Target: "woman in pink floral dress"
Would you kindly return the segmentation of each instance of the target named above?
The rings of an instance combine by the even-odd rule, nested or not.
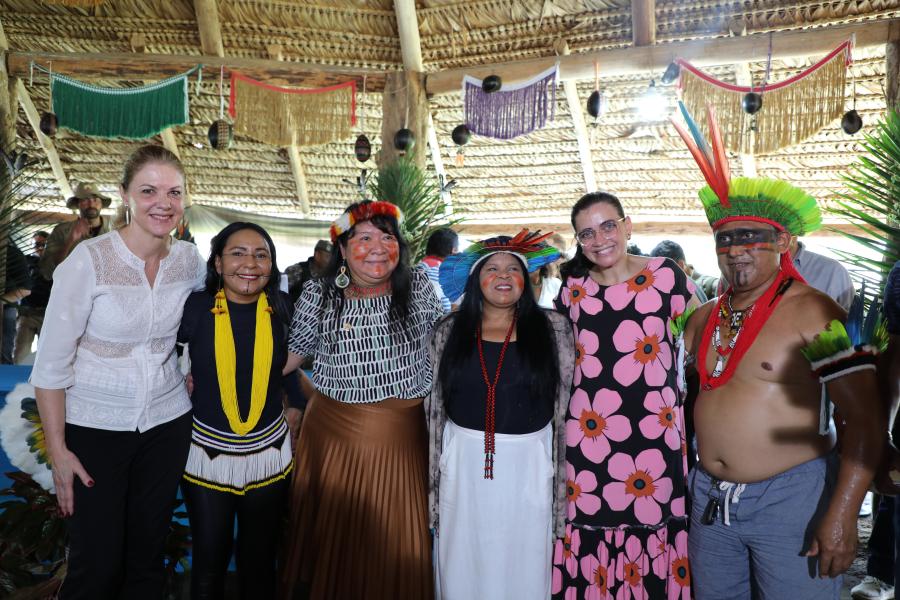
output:
[[[572,221],[579,247],[574,258],[562,268],[563,285],[555,306],[572,320],[576,342],[576,364],[566,430],[568,518],[565,538],[556,543],[553,573],[553,597],[566,600],[691,599],[687,553],[686,460],[682,409],[677,388],[674,342],[669,322],[693,303],[694,284],[670,259],[634,256],[625,253],[632,226],[616,196],[595,192],[582,197],[573,208]]]

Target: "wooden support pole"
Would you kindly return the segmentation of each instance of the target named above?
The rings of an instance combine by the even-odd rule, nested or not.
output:
[[[620,48],[573,54],[566,57],[551,57],[445,70],[428,75],[427,94],[437,94],[459,91],[463,74],[481,78],[493,73],[502,72],[504,81],[510,83],[528,78],[552,66],[559,60],[561,81],[588,79],[594,78],[594,62],[599,60],[605,77],[611,77],[656,71],[662,72],[674,58],[685,58],[698,67],[732,64],[750,60],[763,59],[768,51],[769,34],[756,34],[737,38],[719,38],[657,44],[649,46]],[[796,31],[785,31],[772,34],[773,60],[824,55],[855,34],[857,49],[884,45],[888,39],[888,29],[895,20],[886,21],[866,21],[847,25]]]
[[[403,62],[405,69],[415,74],[416,78],[421,80],[421,75],[424,71],[419,30],[415,4],[415,0],[394,0],[394,5]],[[428,105],[427,97],[422,94],[422,98],[415,96],[416,106],[410,112],[416,114],[415,123],[422,122],[423,126],[418,128],[411,128],[417,137],[419,144],[428,144],[436,173],[441,180],[447,177],[445,172],[433,120],[433,116]],[[425,167],[424,146],[417,155],[414,147],[413,153],[421,167]],[[391,133],[391,137],[382,136],[383,145],[393,140]],[[443,199],[449,212],[449,194]],[[419,117],[424,115],[424,120]]]
[[[632,37],[634,46],[649,46],[655,44],[656,40],[656,27],[655,0],[632,0],[631,4],[632,22]]]
[[[161,79],[182,73],[202,63],[205,68],[217,72],[222,65],[228,70],[235,70],[254,78],[265,81],[279,79],[290,85],[313,87],[354,78],[361,84],[363,76],[368,76],[367,84],[370,91],[379,92],[384,83],[384,70],[310,64],[264,59],[233,57],[169,55],[159,54],[38,52],[10,52],[7,56],[7,64],[10,74],[19,77],[28,77],[31,61],[45,66],[52,61],[53,69],[79,79]]]
[[[393,145],[394,136],[398,130],[406,127],[414,133],[416,140],[411,150],[406,152],[421,169],[425,168],[425,152],[427,140],[427,127],[429,111],[424,86],[424,78],[421,73],[410,71],[396,71],[387,74],[383,96],[382,125],[382,147],[375,160],[380,168],[394,161],[401,154]]]
[[[71,197],[73,192],[62,166],[58,153],[52,140],[40,131],[40,116],[23,82],[18,80],[18,92],[19,100],[29,122],[40,144],[45,152],[61,194],[64,199]]]
[[[583,105],[578,96],[577,83],[573,80],[563,82],[564,90],[576,137],[585,185],[585,192],[592,192],[597,190],[596,176],[593,163],[591,148],[583,111]],[[567,43],[563,40],[559,45],[558,49],[561,56],[569,56],[570,50]]]

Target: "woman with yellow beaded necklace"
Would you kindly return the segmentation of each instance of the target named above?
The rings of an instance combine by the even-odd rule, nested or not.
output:
[[[252,223],[232,223],[213,238],[205,290],[187,298],[178,342],[188,343],[194,387],[192,398],[194,413],[192,441],[182,487],[192,529],[193,544],[192,599],[223,598],[225,573],[231,555],[235,517],[239,520],[236,553],[240,598],[273,598],[275,581],[275,553],[287,489],[287,476],[293,469],[291,437],[284,413],[298,410],[303,402],[295,372],[282,377],[287,354],[287,330],[291,309],[286,295],[278,289],[279,276],[273,242],[264,229]],[[284,409],[281,402],[286,391],[291,407]]]

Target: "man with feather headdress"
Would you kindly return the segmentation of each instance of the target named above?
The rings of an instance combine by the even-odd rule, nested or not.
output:
[[[752,588],[755,597],[808,599],[839,598],[842,574],[855,558],[857,512],[883,454],[887,414],[881,407],[875,375],[875,346],[854,338],[845,313],[831,298],[807,285],[793,265],[789,253],[791,235],[802,236],[819,227],[822,219],[814,197],[783,181],[760,178],[731,178],[712,108],[709,120],[712,144],[708,144],[682,105],[690,133],[675,123],[708,182],[699,194],[714,234],[720,269],[731,286],[724,294],[699,308],[688,321],[685,333],[686,349],[698,372],[701,386],[694,410],[700,460],[688,479],[693,502],[689,549],[696,599],[750,599]],[[838,409],[842,423],[839,452],[832,420],[832,405]]]

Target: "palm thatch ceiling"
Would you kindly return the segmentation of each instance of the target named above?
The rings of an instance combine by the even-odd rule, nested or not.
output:
[[[366,117],[353,133],[366,132],[376,151],[381,145],[382,73],[404,68],[393,0],[232,0],[216,4],[224,56],[266,60],[276,52],[299,73],[291,84],[317,85],[351,78],[348,74],[323,74],[315,66],[340,67],[350,72],[372,73],[366,93],[357,96]],[[565,40],[573,55],[632,45],[632,0],[415,0],[423,66],[427,73],[528,59],[553,57],[559,40]],[[450,131],[464,120],[459,92],[433,95],[429,100],[446,174],[458,181],[452,201],[473,223],[566,221],[571,204],[586,191],[577,137],[569,107],[560,88],[554,120],[544,129],[508,142],[474,137],[466,149],[464,166],[457,166]],[[240,137],[227,152],[211,149],[206,130],[219,114],[218,70],[206,70],[197,94],[190,97],[190,123],[173,131],[189,176],[193,202],[269,214],[328,220],[355,197],[352,183],[361,168],[353,154],[353,138],[300,150],[307,185],[309,212],[303,212],[287,151]],[[647,122],[636,113],[635,101],[658,71],[606,77],[600,64],[601,84],[609,100],[607,111],[598,121],[588,120],[588,141],[599,188],[617,193],[633,215],[648,222],[700,221],[696,193],[703,180],[665,118]],[[0,18],[11,52],[74,53],[145,53],[195,56],[202,63],[201,29],[193,0],[108,0],[93,8],[73,8],[35,0],[0,0]],[[805,1],[747,0],[657,0],[654,7],[656,44],[729,37],[738,22],[763,50],[747,57],[754,82],[764,78],[767,33],[886,21],[900,17],[900,0]],[[807,141],[788,149],[755,158],[757,173],[795,182],[826,202],[842,189],[840,177],[855,156],[861,135],[848,136],[836,120]],[[93,180],[112,193],[125,157],[137,143],[96,139],[61,130],[54,140],[66,178],[71,182]],[[885,46],[873,46],[856,50],[846,93],[849,107],[855,81],[856,104],[867,129],[884,113]],[[773,61],[769,80],[784,80],[812,64],[821,55]],[[44,156],[33,131],[21,109],[16,129],[20,143],[31,155]],[[38,111],[49,108],[49,92],[46,75],[24,80]],[[65,201],[46,162],[39,171],[60,211]],[[720,79],[735,81],[735,66],[725,64],[707,69]],[[139,85],[144,81],[106,78],[94,82],[111,86]],[[595,82],[579,81],[578,94],[582,108]],[[670,107],[674,107],[674,89],[664,88]],[[741,162],[734,156],[734,172],[741,172]],[[374,159],[363,166],[374,170]]]

